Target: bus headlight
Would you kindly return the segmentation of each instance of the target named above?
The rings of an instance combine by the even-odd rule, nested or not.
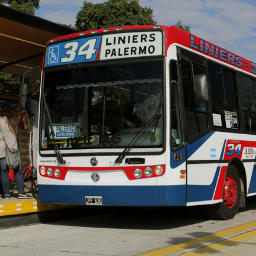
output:
[[[56,178],[60,177],[60,170],[59,169],[55,169],[54,171],[54,175]]]
[[[156,175],[162,175],[164,171],[163,167],[161,166],[156,166],[154,170]]]
[[[138,168],[134,170],[134,175],[136,178],[140,178],[142,175],[142,170]]]
[[[48,176],[52,176],[53,172],[53,170],[50,166],[47,170],[47,174]]]
[[[153,171],[151,167],[146,167],[144,170],[144,174],[148,177],[152,175],[153,173]]]
[[[40,173],[41,175],[45,175],[46,173],[46,169],[43,165],[40,169]]]

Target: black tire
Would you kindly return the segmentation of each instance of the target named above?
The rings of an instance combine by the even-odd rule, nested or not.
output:
[[[225,220],[234,218],[239,208],[240,199],[241,195],[241,187],[239,175],[237,170],[235,166],[231,165],[232,166],[229,166],[226,173],[223,191],[223,198],[224,198],[223,202],[217,204],[209,205],[208,207],[208,211],[210,216],[215,219]],[[229,198],[231,198],[232,199],[225,200],[225,198]],[[225,197],[225,193],[226,193],[226,197]]]

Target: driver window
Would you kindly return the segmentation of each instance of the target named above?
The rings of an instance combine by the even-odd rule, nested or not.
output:
[[[205,69],[195,66],[194,64],[181,62],[181,69],[182,79],[184,98],[185,112],[186,134],[186,141],[190,141],[201,134],[208,129],[209,125],[209,119],[207,110],[207,106],[206,102],[201,103],[197,103],[194,96],[194,88],[193,90],[194,76],[196,75],[205,73]]]

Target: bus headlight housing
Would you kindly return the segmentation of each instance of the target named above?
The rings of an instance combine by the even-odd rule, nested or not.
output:
[[[47,170],[47,174],[48,176],[52,176],[53,172],[53,170],[50,166]]]
[[[54,175],[56,178],[60,177],[60,170],[59,169],[55,169],[54,171]]]
[[[156,166],[154,170],[156,175],[158,175],[158,176],[163,174],[164,170],[165,169],[161,166]]]
[[[43,165],[40,169],[40,173],[41,175],[45,175],[46,173],[46,169]]]
[[[146,167],[144,170],[144,174],[148,177],[150,177],[153,173],[153,171],[151,167]]]
[[[142,175],[143,174],[141,169],[138,168],[134,170],[134,175],[136,178],[140,178]]]

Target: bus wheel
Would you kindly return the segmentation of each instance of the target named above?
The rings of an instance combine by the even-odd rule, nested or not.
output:
[[[239,204],[241,195],[241,188],[239,176],[238,172],[235,166],[232,165],[228,167],[226,174],[224,186],[224,193],[223,198],[225,199],[221,203],[208,206],[210,216],[215,219],[223,219],[221,220],[231,219],[235,216],[239,208]]]

